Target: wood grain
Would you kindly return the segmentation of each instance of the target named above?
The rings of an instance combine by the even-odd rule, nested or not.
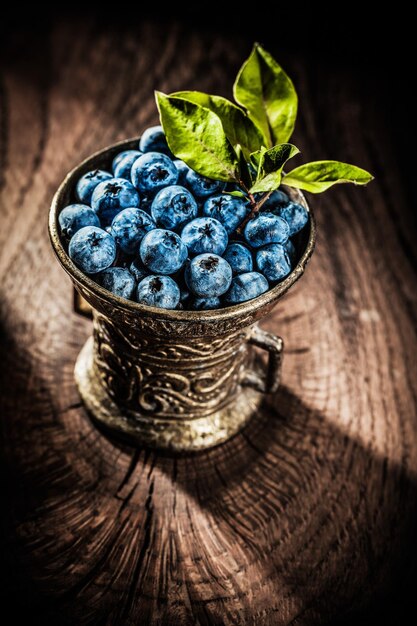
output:
[[[415,560],[413,526],[416,522],[416,328],[417,308],[412,221],[397,161],[391,156],[386,115],[377,106],[377,95],[339,67],[337,71],[296,55],[286,60],[302,98],[296,141],[306,158],[342,158],[374,171],[377,180],[365,190],[345,187],[311,199],[317,215],[319,239],[316,252],[305,276],[276,309],[266,326],[284,336],[286,344],[282,389],[270,399],[245,431],[221,448],[178,459],[114,444],[91,426],[72,381],[74,360],[90,331],[90,323],[73,315],[71,285],[54,259],[47,238],[47,214],[52,195],[67,170],[91,152],[126,136],[134,136],[156,119],[152,90],[201,89],[226,94],[232,78],[249,47],[243,38],[197,33],[178,24],[157,25],[151,22],[112,32],[87,20],[56,24],[36,46],[12,39],[0,81],[0,168],[1,202],[0,254],[1,292],[1,413],[3,430],[4,570],[6,581],[3,606],[10,605],[16,615],[41,624],[261,625],[324,624],[337,619],[351,620],[369,605],[367,623],[381,623],[395,604],[383,604],[382,598],[395,581],[405,587]]]

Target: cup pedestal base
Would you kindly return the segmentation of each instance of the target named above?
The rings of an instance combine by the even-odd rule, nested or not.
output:
[[[77,358],[75,369],[75,379],[82,399],[93,420],[105,429],[135,445],[180,452],[196,451],[212,447],[226,441],[238,432],[258,410],[263,398],[262,394],[248,387],[240,387],[235,402],[209,415],[192,419],[164,419],[122,409],[108,395],[93,367],[93,338],[89,338]]]

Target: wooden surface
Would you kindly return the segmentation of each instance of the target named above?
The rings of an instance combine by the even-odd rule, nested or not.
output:
[[[95,430],[81,406],[73,381],[74,359],[91,330],[90,323],[73,314],[71,286],[52,255],[47,236],[47,213],[53,192],[67,170],[92,151],[140,131],[157,119],[151,90],[202,89],[228,94],[228,85],[250,47],[244,37],[200,34],[180,25],[143,23],[133,31],[98,27],[88,18],[75,23],[59,23],[35,41],[12,37],[2,75],[0,98],[1,130],[0,168],[1,198],[0,258],[1,290],[1,413],[3,428],[3,612],[9,604],[16,615],[41,624],[269,625],[383,622],[398,613],[415,561],[413,526],[416,522],[416,298],[411,215],[398,161],[391,150],[389,132],[390,110],[382,111],[374,86],[354,79],[345,66],[324,66],[308,56],[280,54],[302,97],[296,140],[306,158],[342,158],[372,170],[377,180],[365,190],[345,187],[311,199],[318,220],[318,248],[305,276],[276,309],[265,326],[283,335],[286,345],[282,387],[245,431],[226,445],[203,454],[178,459],[116,445]]]

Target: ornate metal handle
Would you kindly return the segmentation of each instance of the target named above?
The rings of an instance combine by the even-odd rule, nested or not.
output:
[[[92,319],[92,307],[74,287],[73,289],[73,306],[74,312],[80,315],[89,319]]]
[[[243,385],[252,387],[263,393],[274,393],[278,388],[280,383],[281,371],[281,367],[283,356],[283,350],[284,346],[282,338],[265,331],[257,326],[253,326],[247,339],[248,343],[262,349],[267,350],[269,357],[266,375],[262,376],[252,370],[245,370],[242,378],[240,382]]]

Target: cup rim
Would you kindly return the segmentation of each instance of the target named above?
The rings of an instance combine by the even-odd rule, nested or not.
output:
[[[219,309],[198,311],[166,309],[144,305],[134,301],[125,299],[113,294],[99,285],[79,269],[68,255],[61,240],[58,223],[58,216],[63,207],[63,201],[69,187],[75,185],[76,180],[87,171],[96,168],[96,159],[112,158],[118,151],[137,148],[140,137],[136,137],[120,141],[95,152],[83,160],[71,170],[67,174],[59,186],[53,198],[49,213],[48,231],[53,249],[64,270],[76,283],[100,299],[112,304],[117,308],[134,313],[141,313],[147,316],[153,315],[174,321],[218,321],[239,315],[251,313],[272,303],[280,297],[302,276],[314,250],[316,238],[316,224],[313,212],[302,192],[291,188],[287,188],[289,194],[306,208],[309,214],[310,230],[306,247],[296,266],[284,280],[261,295],[245,302]]]

